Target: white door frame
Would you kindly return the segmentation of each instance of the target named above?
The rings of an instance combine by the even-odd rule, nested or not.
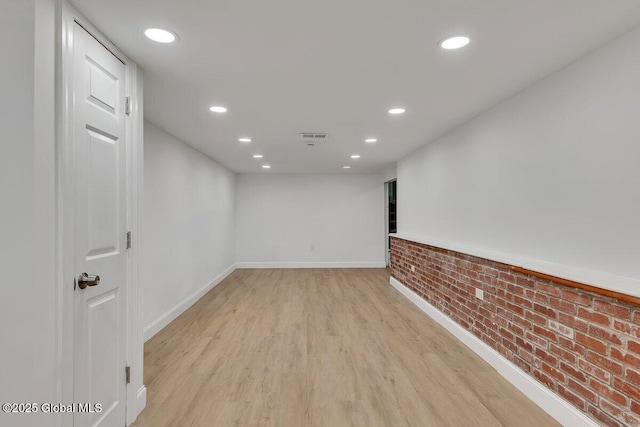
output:
[[[131,381],[127,386],[126,419],[127,425],[131,424],[146,405],[146,388],[143,383],[143,337],[141,324],[139,291],[141,280],[139,264],[140,256],[140,219],[143,191],[143,142],[142,75],[135,63],[130,60],[97,29],[65,0],[57,0],[56,23],[56,109],[57,137],[56,141],[57,175],[56,189],[57,209],[56,255],[58,268],[56,277],[57,297],[57,329],[58,333],[57,370],[59,374],[57,394],[61,403],[74,403],[73,387],[74,367],[74,284],[75,273],[74,258],[75,203],[74,188],[73,129],[73,30],[76,22],[86,29],[104,46],[125,63],[125,94],[131,97],[131,113],[125,119],[127,146],[127,230],[132,232],[132,247],[127,252],[127,311],[126,315],[127,345],[126,351],[127,365],[131,367]],[[58,426],[73,426],[73,414],[59,414]]]

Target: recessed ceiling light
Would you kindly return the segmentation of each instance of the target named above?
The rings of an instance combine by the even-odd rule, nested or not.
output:
[[[347,165],[342,167],[344,168],[342,169],[349,169],[352,167]]]
[[[210,106],[210,111],[217,113],[224,113],[228,111],[226,107],[220,106],[212,106],[211,108]]]
[[[355,154],[357,155],[351,155],[350,158],[353,159],[358,159],[362,156]]]
[[[253,158],[259,159],[263,158],[263,155],[259,154],[255,154],[254,153]]]
[[[241,137],[240,139],[239,137],[239,142],[252,142],[251,138]]]
[[[405,113],[406,110],[403,108],[393,108],[388,111],[390,113],[388,114],[396,115]]]
[[[364,142],[370,143],[374,143],[378,141],[376,138],[369,138],[364,140],[366,141]]]
[[[150,39],[156,42],[163,43],[171,43],[177,40],[178,38],[177,34],[176,34],[171,31],[166,30],[157,28],[149,28],[144,31],[145,36]]]
[[[450,50],[458,49],[463,47],[467,45],[470,41],[469,37],[465,36],[455,36],[453,37],[449,37],[442,40],[439,44],[443,49]]]
[[[262,168],[265,169],[269,169],[272,167],[269,165],[262,165]]]

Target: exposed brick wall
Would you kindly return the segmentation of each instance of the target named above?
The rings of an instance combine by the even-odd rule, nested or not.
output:
[[[391,238],[391,275],[543,384],[604,425],[613,426],[640,426],[640,307],[609,298],[510,271],[507,265],[484,259],[397,238]],[[484,290],[484,301],[475,297],[475,288]],[[411,265],[415,266],[415,272],[411,272]]]

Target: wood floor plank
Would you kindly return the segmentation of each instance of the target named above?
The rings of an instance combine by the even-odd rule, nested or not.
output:
[[[148,404],[133,427],[160,426],[327,426],[331,427],[352,426],[557,426],[556,422],[518,391],[487,364],[390,286],[388,271],[383,269],[319,269],[273,270],[237,270],[178,318],[145,344],[145,383],[148,388]]]

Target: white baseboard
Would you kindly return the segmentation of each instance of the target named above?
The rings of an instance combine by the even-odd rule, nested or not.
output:
[[[423,311],[493,367],[506,379],[557,421],[565,426],[576,427],[580,426],[597,427],[598,423],[593,420],[561,397],[544,386],[471,333],[422,298],[396,279],[391,276],[390,284]]]
[[[137,415],[139,415],[146,406],[147,394],[147,389],[144,385],[138,390],[136,398],[136,403]]]
[[[213,279],[207,283],[200,289],[183,300],[171,309],[157,318],[144,328],[144,341],[146,342],[195,303],[203,296],[221,282],[236,269],[236,264],[234,263]]]
[[[137,412],[136,416],[140,415],[141,412],[145,409],[147,400],[147,390],[146,386],[143,385],[138,391],[136,397],[136,412]]]
[[[237,269],[276,269],[329,268],[385,268],[387,264],[383,261],[375,262],[359,261],[355,261],[353,262],[240,262],[236,263]]]
[[[128,426],[134,423],[139,415],[144,410],[146,406],[147,396],[147,391],[146,386],[143,385],[137,390],[135,400],[134,398],[133,403],[127,406],[127,418],[126,425]],[[130,405],[134,407],[130,408]],[[132,410],[130,414],[130,409]]]

